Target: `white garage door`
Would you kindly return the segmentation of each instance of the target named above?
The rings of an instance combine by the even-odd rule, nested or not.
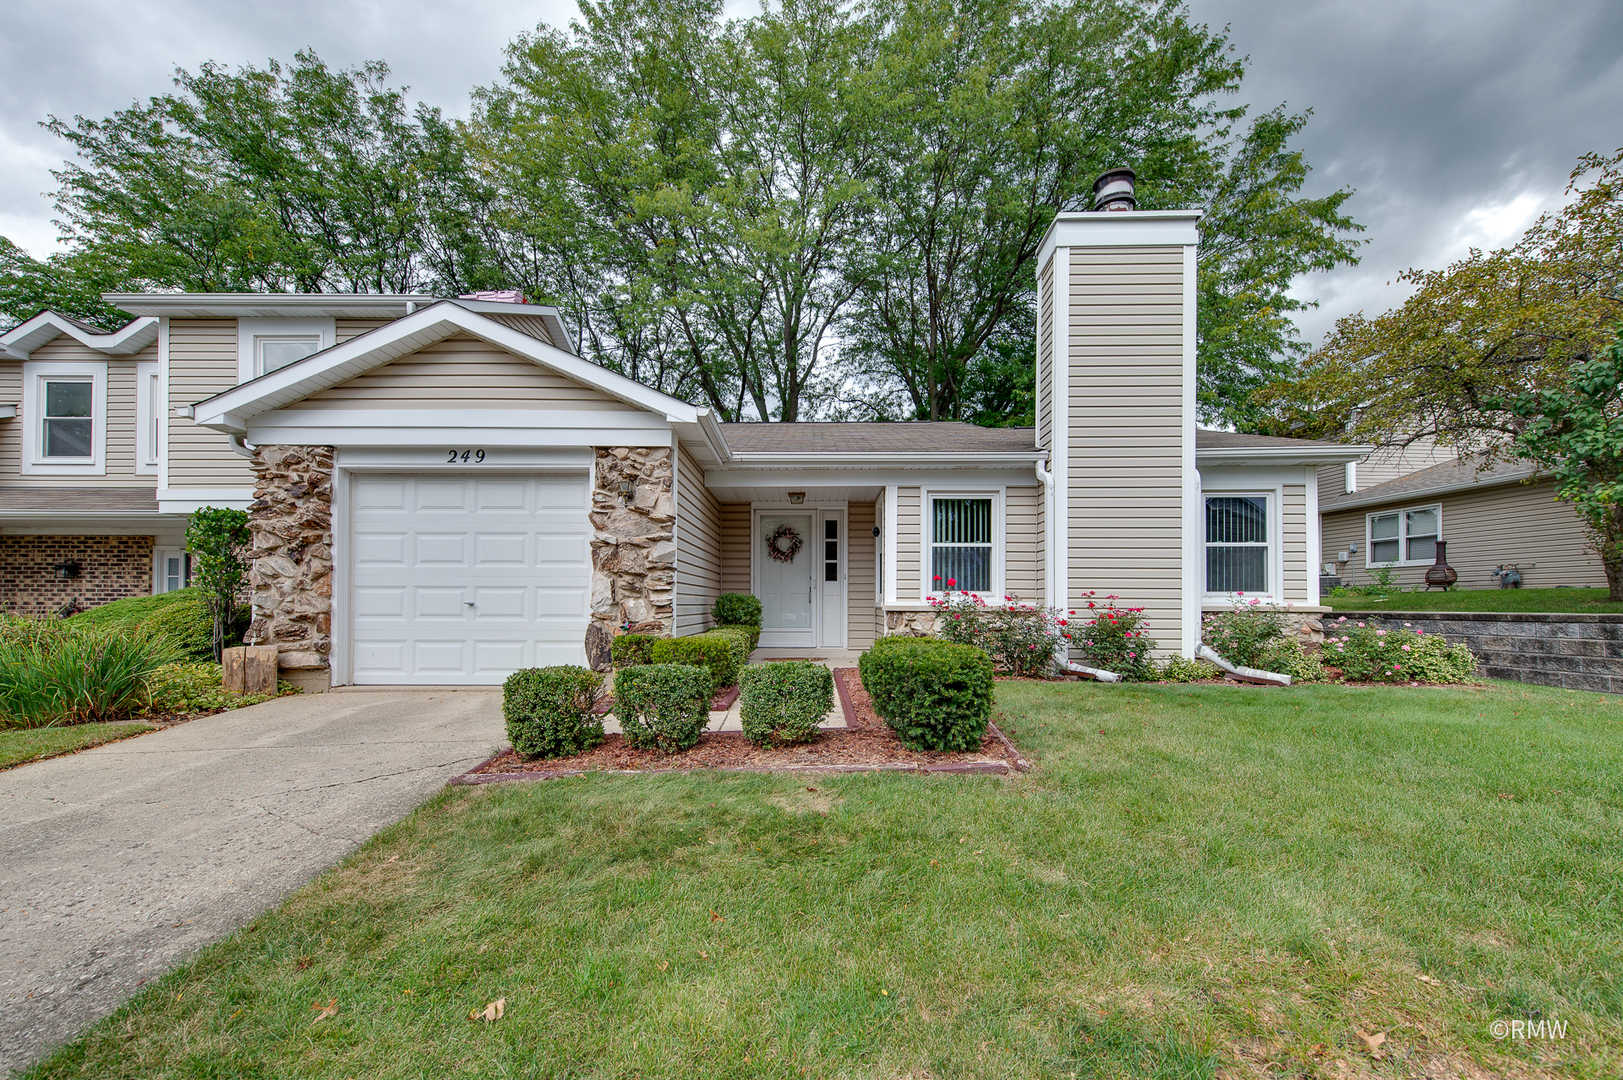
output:
[[[357,476],[352,485],[352,673],[355,683],[492,684],[521,668],[583,662],[590,579],[587,478],[582,474],[461,477]]]

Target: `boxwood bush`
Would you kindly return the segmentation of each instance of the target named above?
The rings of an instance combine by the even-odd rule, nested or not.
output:
[[[650,651],[650,659],[653,664],[687,664],[701,666],[709,670],[713,695],[737,683],[741,663],[735,636],[711,632],[679,638],[663,638],[655,640]]]
[[[693,747],[709,719],[708,707],[712,696],[710,675],[704,668],[682,663],[663,664],[657,663],[628,668],[616,674],[614,713],[619,721],[627,745],[641,749],[658,749],[668,754]]]
[[[712,628],[711,632],[717,632],[726,631],[740,634],[747,639],[747,652],[752,651],[758,646],[761,632],[759,626],[754,626],[735,624],[718,624]]]
[[[760,600],[752,594],[744,593],[727,593],[718,597],[712,608],[712,617],[715,625],[730,625],[751,627],[759,631],[762,619],[762,605]]]
[[[740,669],[744,668],[748,663],[749,654],[753,651],[759,632],[749,627],[737,626],[717,626],[707,633],[727,637],[732,640]]]
[[[860,676],[876,710],[907,746],[914,750],[969,751],[979,747],[991,715],[993,691],[993,665],[989,656],[978,648],[930,639],[893,636],[882,638],[858,659]]]
[[[612,660],[616,668],[627,667],[651,663],[650,652],[654,642],[660,639],[653,635],[639,634],[624,634],[614,638],[611,645]]]
[[[783,661],[755,665],[744,670],[740,677],[742,732],[748,741],[762,746],[808,742],[816,736],[819,723],[833,706],[832,672],[821,664],[804,661]]]
[[[524,758],[564,757],[590,750],[604,741],[603,719],[594,712],[602,687],[602,675],[582,667],[565,665],[516,671],[503,684],[503,709],[507,735],[515,750]]]

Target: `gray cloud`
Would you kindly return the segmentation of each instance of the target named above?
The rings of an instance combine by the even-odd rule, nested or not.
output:
[[[1435,0],[1429,3],[1331,0],[1190,0],[1193,17],[1219,27],[1228,24],[1236,50],[1252,59],[1242,99],[1262,109],[1281,102],[1316,112],[1301,142],[1314,168],[1311,191],[1357,188],[1349,209],[1370,229],[1361,266],[1304,279],[1298,291],[1324,305],[1302,323],[1315,341],[1337,316],[1356,310],[1378,311],[1402,300],[1403,291],[1386,283],[1407,266],[1440,266],[1474,246],[1495,246],[1512,241],[1542,211],[1559,205],[1568,172],[1579,153],[1623,146],[1617,103],[1623,99],[1623,6],[1612,0]],[[465,114],[469,88],[497,78],[506,42],[542,21],[560,25],[576,13],[572,0],[548,0],[519,7],[483,0],[447,4],[410,0],[284,0],[280,3],[225,4],[200,0],[101,0],[85,3],[13,3],[0,49],[0,231],[40,256],[52,248],[49,170],[61,162],[65,147],[36,125],[47,114],[100,116],[169,88],[172,69],[205,61],[260,64],[308,45],[336,66],[383,58],[415,96],[455,114]]]

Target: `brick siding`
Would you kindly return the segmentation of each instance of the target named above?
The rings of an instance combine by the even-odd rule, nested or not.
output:
[[[0,610],[22,614],[46,614],[76,601],[83,607],[92,607],[118,599],[151,594],[154,536],[48,536],[0,535]],[[80,577],[63,580],[55,578],[54,566],[64,562],[80,563]]]

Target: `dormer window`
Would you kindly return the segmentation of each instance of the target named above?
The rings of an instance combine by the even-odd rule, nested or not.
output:
[[[320,335],[257,335],[254,340],[255,352],[255,377],[267,374],[292,364],[321,350],[322,346]]]

